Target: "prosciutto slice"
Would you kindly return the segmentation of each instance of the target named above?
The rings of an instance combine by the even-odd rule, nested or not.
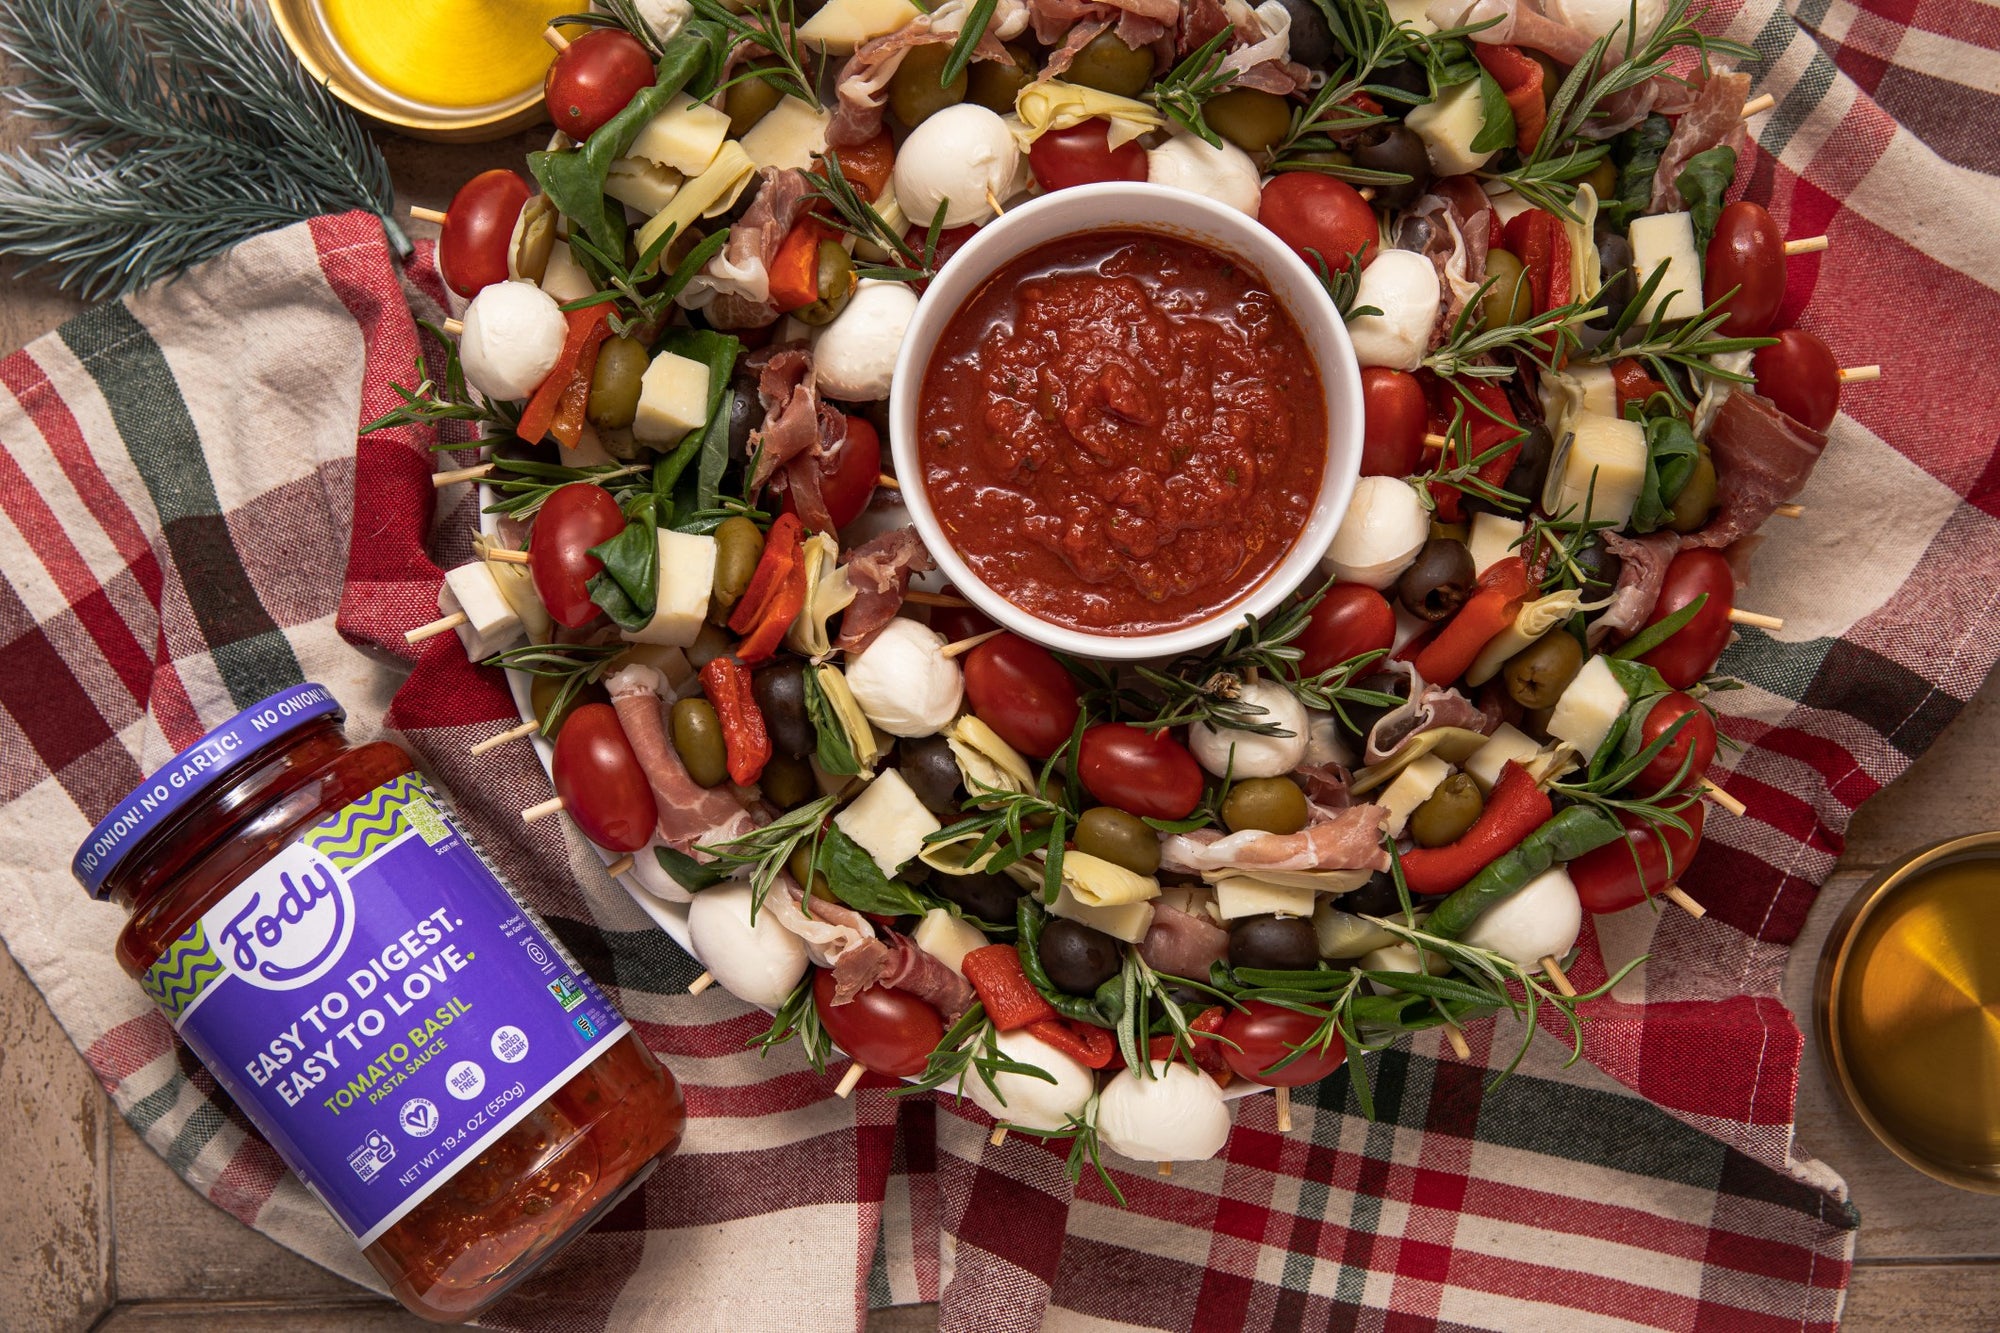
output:
[[[864,918],[841,905],[815,896],[808,911],[803,904],[804,894],[790,876],[781,872],[763,905],[781,924],[804,942],[813,965],[836,971],[836,1003],[843,1003],[871,983],[887,953],[887,948],[875,935],[872,925]],[[851,977],[867,974],[871,979],[841,994],[842,969]]]
[[[1403,247],[1419,249],[1438,271],[1443,298],[1430,345],[1441,344],[1484,280],[1487,255],[1493,243],[1495,215],[1485,194],[1470,177],[1457,176],[1441,179],[1406,214],[1401,237]]]
[[[724,308],[732,314],[752,316],[732,328],[772,322],[778,314],[769,303],[769,265],[811,198],[811,189],[804,172],[766,167],[759,169],[755,196],[742,218],[731,226],[724,248],[691,282],[676,301],[685,308],[706,308],[725,295],[737,298],[737,303]]]
[[[879,984],[911,994],[937,1008],[947,1028],[964,1015],[977,998],[970,984],[950,967],[906,937],[892,932],[889,937],[888,954],[878,978]]]
[[[1385,762],[1415,735],[1442,727],[1456,727],[1489,734],[1496,724],[1476,704],[1453,689],[1427,684],[1418,698],[1383,716],[1370,731],[1364,757],[1366,765]]]
[[[758,822],[724,787],[704,788],[695,782],[671,745],[666,728],[664,706],[671,693],[663,676],[655,668],[634,664],[613,673],[604,680],[624,733],[646,776],[656,804],[658,836],[671,847],[705,861],[713,858],[696,850],[698,845],[728,841],[753,831]]]
[[[1229,933],[1205,918],[1156,902],[1152,925],[1138,946],[1141,958],[1156,971],[1197,980],[1207,980],[1211,963],[1227,958]]]
[[[757,457],[757,468],[749,480],[752,490],[766,484],[770,478],[794,459],[814,449],[820,443],[819,404],[810,351],[803,344],[789,343],[758,350],[746,360],[746,367],[757,374],[757,391],[764,414],[763,424],[749,436],[749,448]]]
[[[844,567],[857,596],[843,614],[841,633],[835,647],[850,652],[864,648],[900,610],[912,575],[936,568],[914,528],[906,526],[881,534],[852,552]]]
[[[1037,41],[1046,46],[1058,46],[1071,29],[1083,22],[1116,23],[1118,37],[1130,48],[1136,50],[1160,41],[1177,30],[1181,6],[1178,0],[1080,0],[1028,0],[1030,17]]]
[[[1389,812],[1382,805],[1370,804],[1349,807],[1296,833],[1282,834],[1251,830],[1224,836],[1211,829],[1166,837],[1162,845],[1161,869],[1183,873],[1349,870],[1388,870],[1390,859],[1380,843]]]
[[[971,0],[951,0],[928,14],[922,14],[897,31],[867,41],[857,48],[840,70],[835,87],[837,105],[827,131],[827,143],[835,149],[859,146],[880,134],[889,85],[908,51],[918,46],[956,43]],[[1011,60],[1001,42],[1024,31],[1029,18],[1029,0],[999,0],[973,55],[973,60]]]
[[[1628,637],[1646,624],[1657,604],[1667,567],[1682,546],[1680,536],[1667,530],[1632,538],[1608,529],[1602,536],[1608,550],[1621,561],[1620,573],[1609,607],[1589,625],[1588,640],[1593,650],[1612,636]]]
[[[1769,516],[1777,505],[1792,500],[1803,487],[1824,448],[1826,437],[1799,424],[1756,393],[1740,390],[1725,398],[1707,437],[1717,474],[1718,511],[1705,527],[1684,540],[1689,547],[1727,548],[1753,533]]]
[[[1752,80],[1746,74],[1723,70],[1708,78],[1691,105],[1678,119],[1657,166],[1648,213],[1675,212],[1684,206],[1676,181],[1689,159],[1720,144],[1735,149],[1740,160],[1748,137],[1740,115]]]

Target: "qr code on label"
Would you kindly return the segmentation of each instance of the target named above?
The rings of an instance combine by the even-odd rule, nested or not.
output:
[[[348,1160],[350,1165],[364,1184],[372,1181],[395,1157],[394,1144],[381,1131],[371,1131],[361,1145],[349,1155]]]

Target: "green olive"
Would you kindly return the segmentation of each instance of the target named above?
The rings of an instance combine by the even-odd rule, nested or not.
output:
[[[952,47],[944,44],[930,44],[908,48],[890,81],[888,93],[889,108],[897,120],[908,128],[913,128],[936,113],[966,99],[968,76],[963,69],[949,84],[940,84]]]
[[[1502,671],[1509,695],[1525,709],[1552,708],[1583,667],[1584,653],[1574,636],[1561,628],[1546,634],[1508,660]]]
[[[1716,502],[1717,474],[1709,450],[1704,446],[1700,451],[1695,465],[1682,489],[1672,502],[1672,511],[1667,526],[1676,533],[1693,533],[1705,525]]]
[[[692,778],[702,787],[716,787],[728,778],[726,748],[718,715],[714,707],[705,699],[691,697],[676,701],[671,712],[671,728],[674,747]]]
[[[538,283],[544,278],[556,239],[558,212],[545,194],[536,194],[521,209],[510,266],[514,277]]]
[[[1538,50],[1524,47],[1524,53],[1542,67],[1543,74],[1541,91],[1546,105],[1552,102],[1569,72],[1567,68],[1550,56]]]
[[[1609,157],[1600,161],[1582,178],[1582,182],[1589,184],[1600,201],[1615,197],[1618,190],[1619,174],[1617,166]]]
[[[1019,90],[1033,83],[1039,72],[1034,57],[1019,45],[1009,44],[1006,48],[1010,61],[973,61],[967,72],[966,100],[1002,115],[1014,113]]]
[[[772,57],[751,62],[728,87],[724,95],[723,109],[729,118],[729,137],[738,139],[776,106],[782,95],[772,83],[761,77],[742,77],[751,69],[775,66],[778,62]]]
[[[1533,297],[1524,266],[1514,254],[1502,248],[1490,249],[1486,259],[1486,280],[1489,285],[1481,300],[1482,313],[1488,327],[1500,327],[1523,323],[1533,315]]]
[[[1135,97],[1153,80],[1154,59],[1150,46],[1134,50],[1117,37],[1114,29],[1106,29],[1079,51],[1064,78],[1067,82],[1120,96]]]
[[[554,705],[563,683],[557,678],[537,675],[531,678],[531,706],[541,725],[541,734],[553,742],[567,716],[583,704],[594,702],[609,702],[609,695],[601,684],[590,684],[577,691],[556,711]]]
[[[586,414],[590,424],[603,430],[629,427],[634,420],[649,359],[645,345],[634,338],[622,336],[608,339],[600,347],[592,377]]]
[[[820,242],[817,257],[816,289],[820,295],[816,301],[791,313],[803,323],[816,326],[831,323],[845,307],[857,287],[855,267],[847,250],[839,241],[830,238]]]
[[[812,868],[813,844],[810,839],[799,843],[788,857],[786,865],[787,872],[802,889],[807,887],[809,879],[812,893],[817,896],[834,897],[829,882],[824,874]]]
[[[809,763],[804,759],[786,755],[774,755],[767,763],[759,780],[763,796],[774,805],[787,810],[796,808],[812,798],[816,784]]]
[[[1295,783],[1283,776],[1240,781],[1233,785],[1223,802],[1221,812],[1223,820],[1231,832],[1257,830],[1280,834],[1294,833],[1304,828],[1309,818],[1308,804],[1303,793]]]
[[[1213,97],[1204,106],[1203,113],[1209,125],[1223,138],[1249,153],[1266,151],[1285,138],[1290,129],[1291,108],[1286,99],[1265,91],[1249,88],[1234,88]]]
[[[1100,806],[1085,810],[1078,819],[1072,836],[1076,850],[1116,864],[1139,875],[1153,875],[1160,865],[1160,835],[1136,816],[1116,808]]]
[[[713,533],[718,547],[711,599],[710,621],[717,624],[723,623],[752,580],[765,543],[762,531],[748,519],[738,516],[723,521]]]
[[[1484,809],[1484,802],[1477,785],[1469,775],[1461,772],[1447,777],[1413,813],[1408,826],[1410,834],[1419,847],[1434,848],[1447,846],[1457,841],[1476,823]]]

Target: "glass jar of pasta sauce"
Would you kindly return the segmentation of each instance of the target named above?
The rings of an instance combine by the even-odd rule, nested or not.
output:
[[[117,956],[291,1169],[351,1233],[402,1303],[423,1317],[447,1323],[472,1317],[603,1215],[680,1142],[685,1113],[679,1088],[591,981],[509,891],[396,744],[349,745],[340,708],[324,687],[306,683],[262,700],[177,755],[103,819],[76,855],[72,871],[94,897],[116,899],[133,913],[117,943]]]

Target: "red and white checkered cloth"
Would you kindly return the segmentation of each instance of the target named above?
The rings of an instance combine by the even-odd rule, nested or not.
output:
[[[373,1276],[111,960],[120,910],[87,902],[62,869],[86,830],[145,772],[239,707],[300,678],[325,681],[348,706],[356,739],[397,731],[448,788],[482,844],[683,1080],[694,1118],[681,1154],[485,1322],[506,1328],[852,1329],[870,1306],[940,1299],[945,1329],[1693,1328],[1831,1328],[1847,1278],[1856,1218],[1840,1181],[1790,1144],[1801,1035],[1776,996],[1786,955],[1854,807],[1904,770],[1975,691],[2000,653],[2000,368],[1995,119],[1996,11],[1958,0],[1861,8],[1814,0],[1815,40],[1767,2],[1723,8],[1715,23],[1767,53],[1761,86],[1780,98],[1738,183],[1795,234],[1829,234],[1831,250],[1792,261],[1788,309],[1853,363],[1881,362],[1884,381],[1852,389],[1796,523],[1777,528],[1757,558],[1754,605],[1787,620],[1780,636],[1748,630],[1722,663],[1748,687],[1719,699],[1739,752],[1723,785],[1751,807],[1747,820],[1717,814],[1685,885],[1711,909],[1706,920],[1637,910],[1595,922],[1573,975],[1587,985],[1624,958],[1652,953],[1613,999],[1594,1005],[1587,1062],[1565,1070],[1546,1039],[1511,1081],[1486,1091],[1515,1034],[1475,1026],[1470,1065],[1426,1037],[1372,1057],[1380,1120],[1356,1115],[1343,1074],[1295,1098],[1295,1131],[1280,1136],[1269,1097],[1241,1101],[1226,1153],[1167,1178],[1121,1169],[1125,1210],[1091,1176],[1072,1188],[1055,1151],[1019,1135],[994,1150],[973,1107],[866,1086],[843,1102],[790,1051],[763,1060],[741,1049],[764,1018],[720,993],[684,994],[698,968],[642,915],[563,820],[524,826],[514,813],[549,790],[526,745],[469,760],[466,747],[514,722],[505,687],[440,638],[411,666],[400,631],[433,616],[439,568],[469,558],[470,495],[432,493],[430,441],[411,430],[353,439],[411,376],[419,339],[410,308],[433,314],[444,293],[425,264],[399,276],[372,218],[332,217],[254,239],[178,282],[87,314],[0,365],[0,834],[9,852],[0,931],[133,1126],[199,1190],[250,1225],[359,1282]]]

